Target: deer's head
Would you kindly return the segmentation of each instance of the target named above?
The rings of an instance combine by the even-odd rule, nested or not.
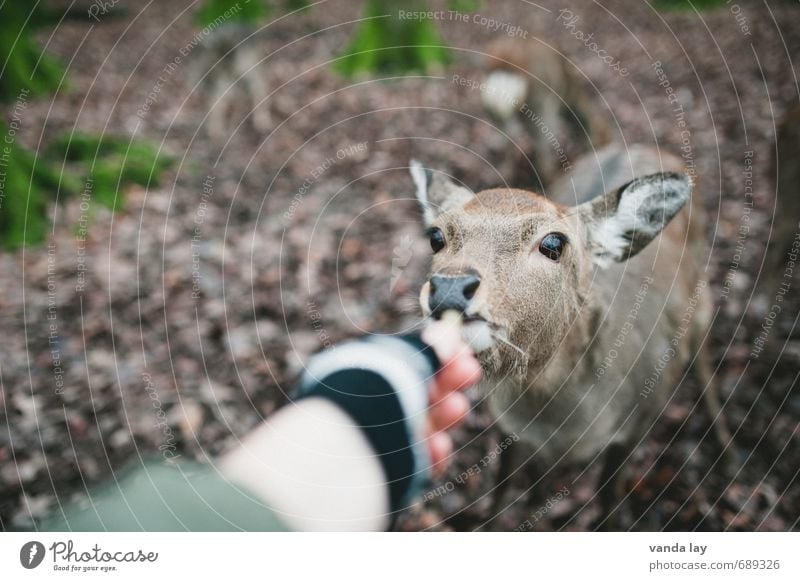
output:
[[[411,171],[433,251],[431,274],[421,291],[420,300],[424,315],[436,318],[449,308],[461,312],[465,320],[465,336],[487,366],[500,369],[510,365],[522,367],[547,360],[555,353],[576,318],[591,288],[595,271],[634,256],[653,240],[689,199],[692,183],[686,174],[660,173],[636,179],[624,186],[575,207],[561,205],[533,192],[500,187],[475,193],[440,172],[428,170],[412,160]]]

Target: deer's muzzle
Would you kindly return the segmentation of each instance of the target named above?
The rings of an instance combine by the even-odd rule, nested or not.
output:
[[[430,278],[429,306],[433,317],[438,319],[446,310],[454,310],[460,313],[465,313],[479,286],[481,279],[477,274],[467,274],[465,275],[435,275]]]

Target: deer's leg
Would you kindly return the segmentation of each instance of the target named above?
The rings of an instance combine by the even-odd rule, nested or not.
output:
[[[544,186],[549,186],[555,178],[562,174],[559,153],[556,149],[556,144],[563,148],[565,144],[558,140],[563,140],[563,125],[561,119],[561,103],[557,96],[548,94],[540,103],[540,116],[535,122],[532,128],[536,150],[540,178]]]
[[[583,128],[577,126],[577,130],[580,132],[578,142],[582,144],[587,148],[593,148],[598,149],[612,142],[612,132],[611,128],[590,100],[581,89],[571,96],[574,103],[572,115],[574,115],[579,123],[583,123]],[[588,136],[583,132],[588,130]]]
[[[209,136],[213,142],[219,142],[225,139],[228,133],[227,124],[227,114],[233,90],[229,85],[228,79],[224,77],[216,78],[208,99],[208,105],[210,109],[208,113],[207,130]]]
[[[540,461],[528,455],[529,449],[519,443],[515,443],[504,452],[500,459],[500,463],[496,479],[496,485],[493,491],[492,502],[489,512],[486,516],[486,520],[490,520],[499,516],[517,502],[522,501],[527,511],[537,510],[543,505],[547,498],[543,492],[542,477],[547,471]],[[514,498],[508,493],[511,482],[523,483],[527,488],[520,497]],[[516,526],[524,524],[520,522]]]
[[[469,509],[461,510],[447,518],[446,522],[457,531],[471,531],[477,528],[484,530],[491,530],[488,526],[497,526],[498,519],[513,501],[507,496],[508,488],[510,483],[522,466],[524,458],[519,446],[512,442],[498,457],[499,464],[494,487],[485,496],[489,501],[489,508],[485,509],[476,505]],[[499,441],[512,441],[509,436],[502,434]]]
[[[496,480],[496,485],[492,492],[492,500],[489,517],[492,518],[498,515],[506,509],[509,502],[508,493],[509,486],[517,473],[518,473],[525,463],[524,452],[517,443],[512,443],[500,456],[500,463],[498,469]],[[510,437],[502,433],[500,441],[508,440]]]
[[[592,524],[592,528],[596,530],[618,530],[621,525],[620,518],[621,500],[623,496],[623,482],[622,473],[632,450],[630,446],[626,444],[615,443],[609,445],[605,455],[603,468],[597,483],[597,491],[601,507],[601,514]]]
[[[735,472],[738,461],[732,439],[720,401],[717,381],[714,375],[713,367],[709,359],[708,351],[701,346],[697,349],[697,356],[694,363],[694,370],[700,383],[706,408],[713,426],[715,437],[722,450],[724,471],[731,473]]]
[[[271,116],[269,108],[270,102],[260,102],[268,96],[268,90],[262,71],[259,67],[255,67],[246,74],[245,81],[252,105],[252,111],[251,118],[253,127],[259,132],[264,133],[270,128],[271,122]]]

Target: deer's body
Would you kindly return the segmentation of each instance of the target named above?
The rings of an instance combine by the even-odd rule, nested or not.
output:
[[[559,53],[557,48],[537,39],[514,39],[502,39],[489,47],[489,73],[486,80],[486,90],[481,93],[484,106],[511,134],[522,128],[529,133],[534,143],[533,157],[539,181],[546,184],[565,173],[569,166],[569,160],[576,152],[563,141],[566,136],[582,152],[609,144],[612,132],[589,97],[593,91],[587,89],[588,82],[578,74],[575,65]]]
[[[632,259],[595,270],[582,305],[553,355],[544,363],[535,358],[523,376],[491,374],[485,387],[494,415],[506,432],[517,434],[537,451],[535,457],[550,465],[560,461],[586,463],[614,443],[633,446],[645,434],[682,377],[710,322],[711,304],[703,269],[708,253],[701,231],[702,216],[698,207],[684,207],[653,242]],[[572,207],[630,182],[635,177],[666,171],[679,172],[684,168],[678,159],[638,147],[626,152],[614,147],[579,161],[573,174],[560,180],[547,192],[550,199]],[[537,328],[528,328],[528,334],[516,337],[516,343],[536,351]]]
[[[791,283],[791,270],[787,270],[787,261],[797,243],[798,230],[800,226],[800,166],[796,161],[797,153],[800,148],[800,103],[789,111],[779,127],[770,170],[776,176],[775,191],[774,213],[767,252],[758,282],[759,291],[766,303],[766,308],[770,308],[780,294],[781,286]],[[782,342],[774,340],[769,342],[768,349],[778,351]],[[773,353],[773,357],[779,354]]]
[[[269,93],[262,65],[265,51],[261,45],[262,34],[255,26],[236,22],[228,22],[217,27],[205,38],[197,55],[192,61],[191,70],[193,82],[201,84],[208,108],[207,130],[210,138],[215,141],[223,141],[239,123],[231,121],[231,112],[238,104],[245,103],[254,129],[263,133],[270,127],[271,119],[268,103],[262,103]]]
[[[529,445],[527,455],[540,465],[590,462],[614,446],[624,453],[616,461],[616,469],[649,430],[700,347],[710,323],[711,303],[704,272],[708,254],[702,234],[703,217],[698,206],[688,203],[691,184],[679,159],[648,148],[611,146],[578,161],[573,172],[554,184],[546,197],[522,190],[494,189],[474,194],[437,173],[424,175],[418,165],[412,171],[429,225],[435,252],[431,280],[422,288],[421,303],[426,315],[454,309],[464,312],[467,338],[474,346],[486,370],[483,392],[500,427]]]

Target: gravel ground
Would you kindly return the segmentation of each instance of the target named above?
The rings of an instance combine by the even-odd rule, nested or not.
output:
[[[451,66],[430,76],[346,82],[326,64],[348,42],[360,3],[330,0],[304,14],[275,21],[259,42],[268,59],[258,69],[273,92],[267,103],[273,126],[264,134],[242,120],[247,110],[240,101],[234,109],[228,141],[212,141],[201,126],[209,107],[190,75],[191,51],[173,71],[163,69],[195,39],[192,2],[121,2],[114,12],[94,20],[70,19],[40,35],[50,51],[69,63],[68,82],[56,95],[28,102],[16,138],[32,149],[71,129],[136,136],[160,144],[177,162],[158,188],[128,188],[124,210],[113,215],[85,198],[60,201],[48,245],[0,255],[0,308],[5,339],[0,358],[0,528],[22,527],[147,453],[202,459],[221,452],[286,401],[285,394],[310,354],[338,340],[365,332],[396,332],[419,324],[416,297],[429,255],[405,166],[412,154],[451,172],[477,190],[502,181],[524,182],[520,155],[482,111],[479,92],[453,83],[452,74],[481,79],[482,49],[504,33],[480,22],[437,22],[455,57]],[[712,281],[720,309],[710,339],[742,468],[732,479],[715,468],[716,450],[705,436],[709,426],[698,402],[699,388],[689,377],[628,469],[623,523],[633,530],[784,530],[797,528],[800,503],[798,430],[800,335],[795,329],[799,293],[792,287],[769,335],[769,348],[781,358],[749,356],[771,300],[753,294],[773,218],[774,182],[770,164],[777,121],[798,98],[797,62],[800,57],[800,7],[791,1],[744,1],[709,12],[656,13],[643,2],[612,0],[565,5],[579,19],[573,30],[557,20],[564,3],[483,2],[478,14],[511,24],[560,47],[595,86],[595,104],[614,129],[615,141],[654,144],[677,152],[688,136],[710,222]],[[500,436],[485,411],[480,408],[459,432],[453,466],[422,502],[398,521],[399,530],[587,529],[595,513],[592,466],[576,480],[575,468],[550,472],[540,484],[546,510],[525,501],[531,480],[517,478],[510,492],[518,501],[496,516],[487,511],[498,463],[493,452]],[[652,64],[660,60],[686,114],[688,134],[682,135]],[[755,204],[747,234],[737,251],[737,234],[745,216],[743,169],[750,150]],[[573,33],[583,30],[628,70],[625,76],[614,71]],[[517,144],[522,152],[532,147],[524,135]]]

